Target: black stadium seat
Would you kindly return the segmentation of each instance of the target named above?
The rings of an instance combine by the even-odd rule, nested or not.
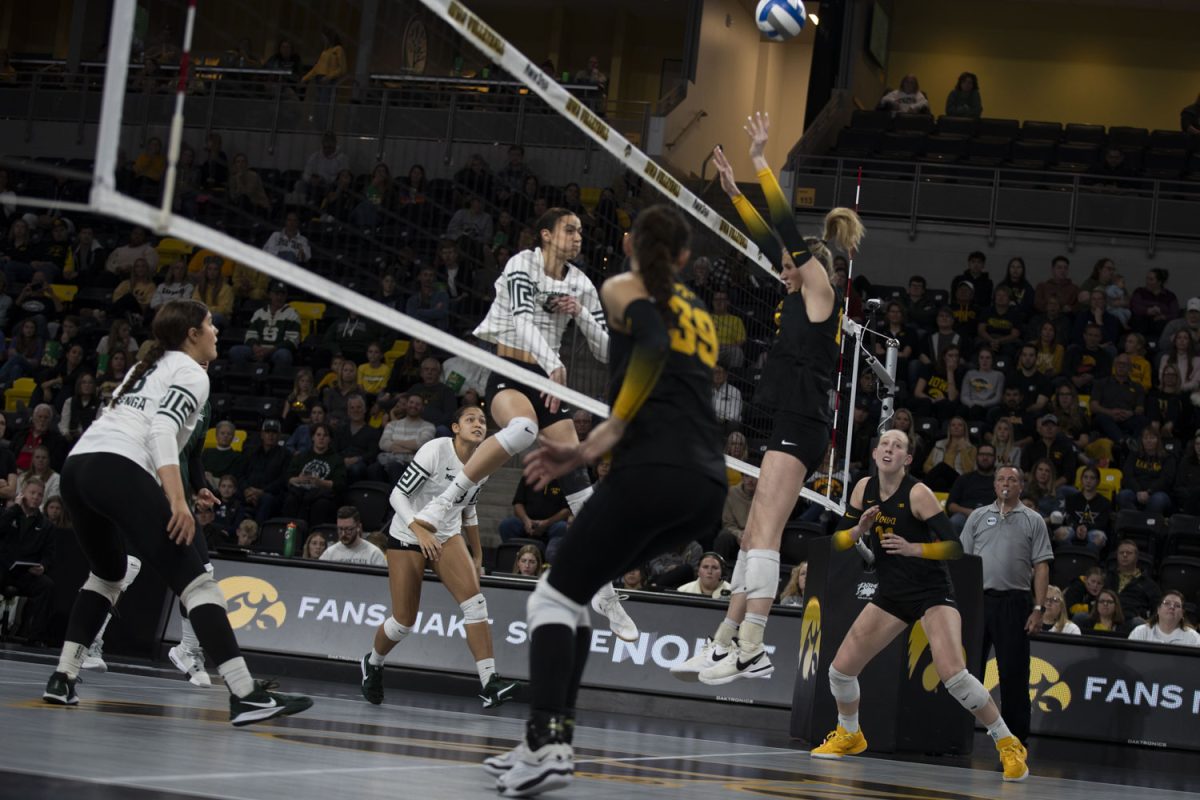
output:
[[[1065,141],[1070,143],[1089,144],[1099,147],[1106,142],[1106,133],[1103,125],[1074,123],[1070,123],[1065,126],[1064,133]]]
[[[889,132],[884,134],[883,141],[880,147],[879,156],[886,159],[905,160],[915,158],[923,153],[927,137],[922,134],[914,132]]]
[[[977,122],[976,118],[964,117],[943,116],[938,119],[937,126],[937,132],[941,135],[954,135],[972,137],[976,135],[977,131]]]
[[[1033,142],[1020,140],[1013,143],[1011,153],[1011,162],[1014,167],[1039,170],[1044,168],[1054,157],[1055,146],[1048,142]]]
[[[925,148],[922,160],[941,163],[953,163],[965,159],[969,152],[969,142],[965,137],[952,135],[940,135],[928,137],[925,141]]]
[[[1011,140],[1018,137],[1020,129],[1020,124],[1018,120],[1014,119],[988,118],[980,118],[977,123],[976,136],[983,137],[995,137]]]
[[[1151,149],[1146,153],[1144,158],[1142,172],[1145,177],[1166,180],[1172,180],[1180,178],[1187,165],[1187,153],[1181,149]]]
[[[1108,146],[1121,149],[1128,148],[1135,148],[1140,149],[1145,147],[1149,140],[1149,130],[1142,128],[1123,126],[1109,128],[1108,135]]]
[[[1098,556],[1088,548],[1070,545],[1061,545],[1054,551],[1054,560],[1051,566],[1051,584],[1063,588],[1073,585],[1089,568],[1099,565]]]
[[[1020,131],[1020,140],[1030,142],[1058,142],[1062,137],[1063,129],[1061,123],[1055,122],[1025,121],[1022,125]]]
[[[857,130],[871,130],[881,132],[890,130],[892,122],[892,115],[888,111],[860,110],[853,111],[850,127]]]
[[[390,516],[391,509],[389,499],[392,488],[390,484],[373,481],[359,481],[349,486],[342,497],[346,505],[352,505],[358,509],[362,520],[363,530],[367,532],[381,530]]]
[[[895,131],[907,131],[928,134],[932,133],[934,128],[935,122],[933,117],[929,114],[921,114],[898,114],[893,118],[891,129]]]
[[[1166,558],[1161,565],[1158,574],[1160,587],[1164,590],[1174,589],[1180,591],[1188,602],[1195,602],[1200,595],[1200,559],[1180,556]]]
[[[973,139],[968,146],[968,156],[966,163],[973,166],[995,167],[1008,160],[1011,154],[1010,141],[989,137]]]
[[[877,131],[864,129],[846,128],[839,133],[835,153],[840,156],[849,157],[867,157],[876,151],[883,142],[883,134]]]

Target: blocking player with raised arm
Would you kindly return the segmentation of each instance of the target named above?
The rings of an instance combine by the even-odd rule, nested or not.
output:
[[[859,480],[834,538],[835,547],[844,551],[864,539],[874,555],[879,584],[873,599],[862,609],[840,646],[829,669],[830,686],[838,708],[838,725],[825,742],[811,751],[812,757],[835,759],[864,752],[868,745],[859,725],[859,686],[857,677],[869,661],[910,625],[920,620],[928,638],[934,667],[947,692],[987,728],[999,752],[1005,781],[1022,781],[1028,774],[1025,748],[1009,730],[985,686],[965,668],[961,639],[961,622],[946,561],[961,557],[963,550],[955,531],[932,490],[906,472],[911,460],[910,441],[904,432],[891,430],[882,434],[873,453],[877,476]]]
[[[127,548],[137,549],[144,563],[157,571],[183,602],[201,643],[213,657],[230,693],[230,722],[239,726],[305,710],[313,704],[310,698],[274,692],[251,677],[228,620],[224,595],[192,545],[196,525],[180,476],[179,451],[192,433],[209,392],[208,375],[200,365],[217,357],[217,333],[207,307],[198,301],[169,301],[157,313],[153,324],[154,344],[115,391],[108,410],[87,429],[67,459],[62,472],[62,495],[91,570],[74,603],[57,669],[50,677],[42,699],[51,704],[77,705],[75,685],[85,653],[118,596],[127,570]]]
[[[579,254],[582,239],[580,219],[565,208],[551,208],[537,222],[539,245],[512,256],[495,285],[496,299],[473,335],[496,345],[498,356],[523,367],[541,371],[553,381],[566,386],[567,372],[558,352],[568,323],[574,321],[597,360],[608,361],[609,337],[604,312],[594,286],[582,271],[569,262]],[[479,482],[497,471],[506,461],[530,448],[542,434],[545,440],[570,446],[580,443],[572,419],[572,410],[555,398],[493,371],[485,389],[490,411],[499,431],[480,445],[450,485],[416,512],[415,519],[432,531],[444,528],[444,519],[455,519]],[[604,585],[593,600],[593,608],[608,618],[613,632],[622,639],[635,642],[639,632],[611,586]],[[563,476],[559,482],[574,517],[593,492],[587,469],[581,468]]]
[[[678,209],[658,204],[640,213],[625,244],[632,271],[607,280],[601,294],[613,328],[609,394],[613,415],[593,430],[583,444],[563,444],[544,437],[540,448],[526,457],[526,478],[535,490],[612,452],[611,470],[564,537],[555,562],[538,583],[526,606],[530,649],[531,714],[523,740],[513,750],[485,761],[487,772],[498,776],[497,787],[505,796],[526,796],[566,785],[572,780],[575,701],[592,638],[586,603],[596,590],[633,566],[718,528],[727,490],[720,426],[711,402],[711,376],[720,350],[715,325],[698,297],[675,280],[689,253],[689,228]]]
[[[383,672],[386,655],[410,633],[418,612],[425,565],[427,560],[462,610],[467,643],[475,660],[482,688],[481,698],[484,708],[496,707],[512,697],[517,685],[496,675],[487,603],[480,589],[482,558],[476,503],[485,478],[478,483],[457,519],[446,520],[436,533],[414,522],[414,509],[443,491],[486,437],[486,419],[481,407],[470,405],[459,408],[451,425],[453,436],[437,438],[421,446],[392,491],[390,501],[395,513],[390,523],[387,553],[392,612],[375,633],[373,649],[361,659],[363,697],[373,704],[383,703]]]
[[[741,678],[769,678],[774,669],[763,645],[765,628],[779,583],[779,551],[783,528],[808,475],[819,469],[830,440],[833,379],[840,351],[841,294],[831,283],[833,260],[830,243],[849,253],[856,248],[865,231],[854,211],[836,207],[825,216],[822,238],[802,236],[796,227],[791,204],[787,202],[763,154],[768,135],[768,116],[755,114],[745,127],[751,139],[750,153],[770,208],[772,232],[738,189],[731,166],[719,148],[713,152],[723,189],[728,193],[757,243],[772,262],[779,264],[787,292],[776,311],[776,334],[769,350],[754,401],[771,410],[773,426],[733,572],[730,605],[711,642],[695,656],[672,670],[676,677],[718,686]],[[738,636],[736,652],[732,641]]]

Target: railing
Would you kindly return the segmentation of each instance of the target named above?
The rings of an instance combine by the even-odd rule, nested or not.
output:
[[[960,223],[987,227],[988,243],[995,243],[998,229],[1009,227],[1064,233],[1066,248],[1073,249],[1081,233],[1144,238],[1147,255],[1154,256],[1160,239],[1200,242],[1200,185],[1199,181],[1101,178],[1092,175],[1015,169],[1006,167],[984,168],[919,162],[798,156],[791,162],[798,196],[806,199],[800,208],[827,209],[836,205],[853,206],[858,169],[863,168],[861,206],[863,214],[907,221],[910,239],[916,238],[922,224]]]

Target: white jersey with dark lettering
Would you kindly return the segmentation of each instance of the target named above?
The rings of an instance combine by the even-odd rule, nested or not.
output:
[[[395,512],[389,528],[389,535],[407,544],[418,545],[418,540],[409,528],[416,513],[451,485],[464,466],[454,449],[454,438],[442,437],[428,442],[419,449],[391,492],[390,503]],[[461,519],[435,532],[439,542],[443,542],[460,533],[462,526],[478,526],[477,503],[479,494],[486,477],[470,492]]]
[[[482,340],[529,352],[548,375],[563,365],[559,353],[564,333],[572,317],[565,313],[550,310],[554,299],[565,296],[573,297],[582,309],[574,319],[593,354],[600,362],[607,363],[608,333],[604,312],[594,285],[580,269],[568,263],[561,281],[546,274],[544,257],[541,248],[522,251],[511,257],[495,284],[495,300],[473,334]]]
[[[193,432],[209,394],[210,386],[207,373],[193,358],[179,351],[169,351],[125,390],[136,369],[131,369],[114,394],[121,395],[114,406],[109,408],[92,423],[72,449],[70,456],[86,453],[111,453],[130,458],[158,481],[158,469],[167,465],[178,465],[180,452]]]

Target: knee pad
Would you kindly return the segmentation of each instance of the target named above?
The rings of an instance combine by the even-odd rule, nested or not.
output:
[[[137,577],[142,566],[140,559],[131,555],[127,555],[127,569],[125,575],[120,584],[120,590],[124,593]]]
[[[518,455],[532,446],[536,441],[539,430],[537,422],[528,418],[514,417],[506,426],[495,434],[496,440],[510,456]]]
[[[774,599],[778,590],[780,559],[778,551],[763,549],[755,549],[747,552],[745,574],[746,594],[748,599]]]
[[[110,604],[115,604],[122,591],[122,583],[107,581],[89,572],[88,576],[83,585],[82,590],[91,591],[100,595],[106,599]]]
[[[199,606],[205,604],[211,604],[226,608],[226,598],[211,574],[204,572],[187,585],[180,595],[180,600],[189,613]]]
[[[385,635],[389,640],[397,643],[403,640],[412,630],[411,626],[405,626],[398,622],[394,617],[389,615],[385,620],[383,624],[383,630]]]
[[[969,673],[966,669],[964,669],[944,682],[945,689],[967,710],[974,713],[985,706],[991,697],[980,681]]]
[[[464,624],[468,625],[488,622],[488,613],[486,600],[481,593],[472,597],[460,604],[463,614]]]
[[[527,625],[530,633],[542,625],[564,625],[575,631],[582,613],[587,611],[584,604],[577,603],[549,585],[544,574],[539,580],[537,586],[527,602]]]
[[[746,587],[747,550],[739,550],[732,573],[731,580],[731,594],[746,594]]]
[[[860,697],[859,683],[857,677],[845,675],[831,666],[828,670],[831,692],[836,701],[845,704],[856,702]]]

